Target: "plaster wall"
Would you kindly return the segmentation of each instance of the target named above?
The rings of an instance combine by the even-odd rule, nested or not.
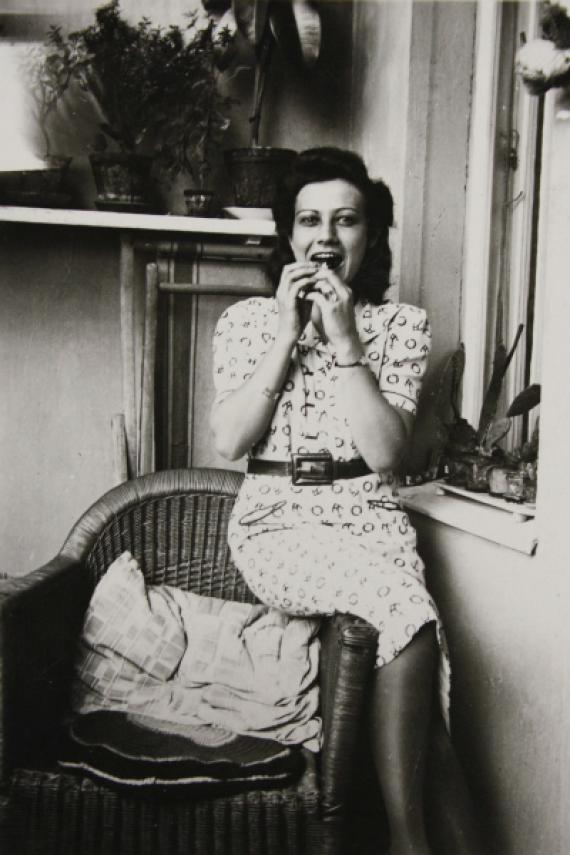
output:
[[[460,322],[462,291],[463,241],[465,223],[465,201],[475,26],[475,4],[470,2],[443,2],[424,5],[420,0],[414,7],[412,79],[408,115],[408,146],[406,156],[406,190],[401,262],[402,270],[402,299],[425,308],[429,316],[433,336],[429,367],[424,382],[422,399],[415,425],[414,442],[409,465],[411,470],[423,470],[427,465],[429,449],[433,446],[437,429],[433,409],[442,367],[447,356],[456,349],[460,338]],[[422,95],[426,83],[421,74],[427,77],[427,98]]]
[[[465,197],[465,186],[475,22],[475,4],[470,2],[448,3],[413,2],[409,0],[362,0],[354,4],[351,144],[362,153],[372,173],[384,179],[391,188],[395,204],[395,224],[391,237],[394,260],[393,282],[400,299],[425,306],[431,317],[435,335],[432,362],[456,344],[459,327],[461,269]]]
[[[395,226],[390,235],[393,258],[393,298],[425,307],[432,327],[433,345],[408,466],[413,472],[425,469],[434,431],[432,403],[442,362],[457,345],[459,338],[463,236],[465,217],[465,193],[475,25],[475,4],[471,2],[425,2],[421,0],[361,0],[354,6],[352,106],[352,145],[363,154],[373,173],[384,178],[391,187],[395,203]]]
[[[569,577],[568,508],[570,504],[570,451],[566,431],[570,418],[570,397],[564,393],[566,365],[570,362],[570,341],[567,331],[570,303],[566,257],[570,220],[570,166],[567,154],[570,143],[570,94],[554,90],[546,96],[543,165],[541,187],[541,236],[538,265],[538,286],[543,292],[544,332],[541,359],[540,449],[537,513],[538,549],[532,558],[419,516],[415,517],[422,554],[428,565],[430,586],[439,605],[449,636],[454,674],[453,717],[455,736],[471,781],[476,790],[501,855],[566,855],[570,848],[570,819],[567,809],[570,792],[570,666]]]
[[[394,200],[395,227],[392,232],[391,241],[394,262],[392,279],[396,293],[400,285],[401,256],[407,129],[407,108],[409,92],[412,15],[413,3],[409,0],[389,0],[385,3],[374,0],[363,0],[354,4],[351,116],[351,143],[363,156],[372,175],[385,181],[391,189]]]
[[[119,233],[87,229],[9,227],[0,225],[0,290],[3,308],[0,314],[0,539],[2,546],[1,574],[22,575],[53,558],[73,523],[91,503],[114,484],[110,419],[122,410],[119,299]],[[326,143],[346,145],[348,99],[343,97],[350,66],[350,3],[324,3],[323,20],[325,52],[319,72],[305,78],[299,69],[288,70],[278,54],[269,83],[267,125],[263,130],[266,142],[299,148]],[[69,28],[87,25],[99,3],[94,0],[0,0],[0,13],[47,13],[63,17]],[[199,0],[121,0],[122,10],[134,21],[147,14],[156,24],[184,23],[184,13],[200,6]],[[72,167],[79,207],[93,207],[94,187],[86,157],[90,137],[87,125],[75,140],[60,138],[62,144],[76,145]],[[246,71],[234,81],[241,103],[237,106],[228,145],[247,145],[247,119],[250,72]],[[202,443],[194,464],[199,465],[212,460]],[[220,179],[224,192],[229,193],[227,175]],[[207,433],[202,422],[196,430],[200,438]]]
[[[111,416],[122,411],[121,386],[118,276],[118,238],[110,233],[94,234],[94,230],[2,227],[0,233],[0,274],[2,305],[0,316],[0,386],[2,401],[0,412],[0,540],[3,549],[0,571],[16,576],[30,571],[55,555],[75,520],[100,494],[113,485]]]
[[[568,539],[568,509],[570,505],[570,449],[567,438],[570,419],[570,396],[565,392],[567,367],[570,362],[570,339],[568,335],[568,319],[570,315],[570,291],[568,285],[568,236],[570,232],[570,162],[568,158],[570,143],[570,94],[568,90],[552,90],[546,98],[546,134],[542,200],[544,213],[540,287],[544,289],[544,328],[541,375],[540,429],[541,433],[539,489],[538,495],[545,579],[537,583],[537,606],[547,634],[550,628],[550,654],[554,686],[561,697],[562,715],[558,721],[554,716],[546,722],[545,735],[552,738],[559,752],[558,766],[554,765],[547,780],[554,780],[559,788],[557,823],[560,855],[570,850],[570,816],[567,808],[570,798],[570,624],[567,616],[570,599],[570,547]]]
[[[564,568],[545,561],[539,551],[533,558],[416,515],[420,551],[428,567],[428,583],[441,613],[449,641],[452,666],[452,732],[468,778],[485,823],[501,855],[562,855],[569,850],[565,818],[561,823],[561,777],[568,755],[564,745],[568,716],[561,689],[562,665],[569,640],[567,621],[560,608]]]

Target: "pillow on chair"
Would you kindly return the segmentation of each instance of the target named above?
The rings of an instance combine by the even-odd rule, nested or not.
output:
[[[85,619],[76,664],[72,703],[75,715],[61,764],[100,776],[108,781],[135,784],[239,784],[243,779],[280,782],[299,773],[302,754],[284,747],[302,745],[314,751],[320,748],[321,722],[318,716],[318,619],[294,618],[270,608],[200,596],[169,586],[147,586],[137,561],[126,552],[110,566],[95,589]]]
[[[127,787],[142,791],[147,787],[212,789],[233,792],[237,790],[282,785],[299,777],[304,768],[304,753],[273,741],[239,735],[211,725],[180,728],[180,733],[156,728],[155,719],[112,711],[102,711],[77,716],[70,726],[59,763],[63,768],[83,773],[113,787]]]

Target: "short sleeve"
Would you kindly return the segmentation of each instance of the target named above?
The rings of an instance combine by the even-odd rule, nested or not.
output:
[[[388,324],[386,341],[380,376],[380,390],[390,404],[415,414],[423,380],[431,347],[431,331],[426,312],[422,309],[413,306],[402,304],[395,313]]]
[[[274,340],[272,319],[273,315],[266,299],[251,298],[234,304],[224,311],[218,320],[213,339],[213,377],[217,403],[241,386],[252,374],[258,362]]]

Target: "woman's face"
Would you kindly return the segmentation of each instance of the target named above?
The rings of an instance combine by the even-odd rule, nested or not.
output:
[[[297,194],[291,240],[291,247],[296,261],[312,261],[328,264],[346,284],[350,283],[359,269],[367,247],[367,226],[364,197],[358,188],[343,179],[336,179],[306,184]]]

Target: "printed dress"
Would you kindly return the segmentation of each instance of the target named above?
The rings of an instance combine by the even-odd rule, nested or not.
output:
[[[251,589],[265,603],[296,615],[351,613],[367,620],[378,629],[377,666],[391,662],[425,623],[436,621],[440,646],[440,691],[443,709],[447,716],[449,685],[449,668],[444,636],[435,605],[425,586],[424,566],[416,550],[416,533],[400,503],[396,476],[387,472],[334,481],[331,485],[294,486],[287,476],[247,474],[237,499],[229,525],[229,544],[235,561]],[[251,457],[288,462],[292,453],[330,452],[336,460],[349,460],[360,456],[350,434],[348,420],[336,395],[338,372],[332,354],[309,321],[293,352],[290,368],[266,435],[251,451]],[[387,402],[414,414],[430,347],[430,329],[424,310],[406,304],[386,303],[379,306],[360,302],[355,307],[356,323],[367,361]],[[245,383],[275,339],[278,323],[277,300],[255,297],[234,304],[219,318],[214,337],[214,377],[218,401]]]

